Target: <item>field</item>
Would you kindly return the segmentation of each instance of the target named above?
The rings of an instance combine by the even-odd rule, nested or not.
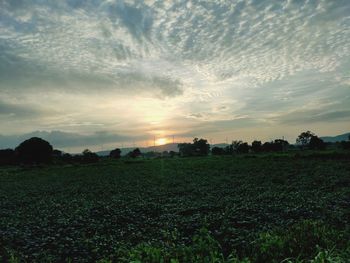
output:
[[[350,256],[349,230],[350,216],[350,162],[348,158],[308,157],[289,155],[269,155],[255,156],[247,155],[236,157],[213,157],[123,160],[115,161],[105,160],[93,165],[74,165],[27,168],[8,167],[0,169],[0,261],[74,262],[78,261],[125,262],[279,262],[289,259],[291,263],[312,260],[316,262],[345,262]]]

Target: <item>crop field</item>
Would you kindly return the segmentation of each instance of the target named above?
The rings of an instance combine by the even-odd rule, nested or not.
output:
[[[291,262],[346,262],[350,256],[350,161],[346,158],[341,159],[286,156],[247,156],[234,157],[215,157],[121,160],[115,161],[105,160],[93,165],[74,165],[27,168],[14,167],[0,168],[0,261],[27,262],[173,262],[280,262],[284,260]]]

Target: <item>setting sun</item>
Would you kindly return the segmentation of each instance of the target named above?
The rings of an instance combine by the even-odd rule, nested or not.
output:
[[[156,140],[156,145],[159,145],[157,146],[162,145],[163,145],[167,143],[167,139],[165,138],[160,138]]]

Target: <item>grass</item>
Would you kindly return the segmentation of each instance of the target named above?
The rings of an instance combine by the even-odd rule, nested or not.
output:
[[[350,257],[349,229],[350,211],[350,164],[348,159],[300,157],[289,155],[254,156],[248,155],[241,157],[222,156],[218,157],[182,158],[126,161],[103,161],[95,165],[51,166],[33,169],[11,168],[0,168],[0,261],[74,262],[78,261],[127,262],[282,262],[343,262]]]

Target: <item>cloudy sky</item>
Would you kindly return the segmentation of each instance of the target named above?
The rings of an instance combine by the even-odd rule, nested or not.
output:
[[[254,139],[267,140],[284,137],[293,142],[298,134],[305,130],[311,130],[320,135],[333,135],[350,132],[350,0],[288,0],[280,1],[246,0],[187,1],[149,0],[0,0],[0,147],[14,147],[21,139],[33,135],[39,135],[52,141],[55,147],[76,151],[89,147],[94,150],[106,147],[153,144],[153,138],[170,138],[174,135],[176,141],[185,141],[197,136],[211,139],[214,143],[240,139],[250,141]]]

